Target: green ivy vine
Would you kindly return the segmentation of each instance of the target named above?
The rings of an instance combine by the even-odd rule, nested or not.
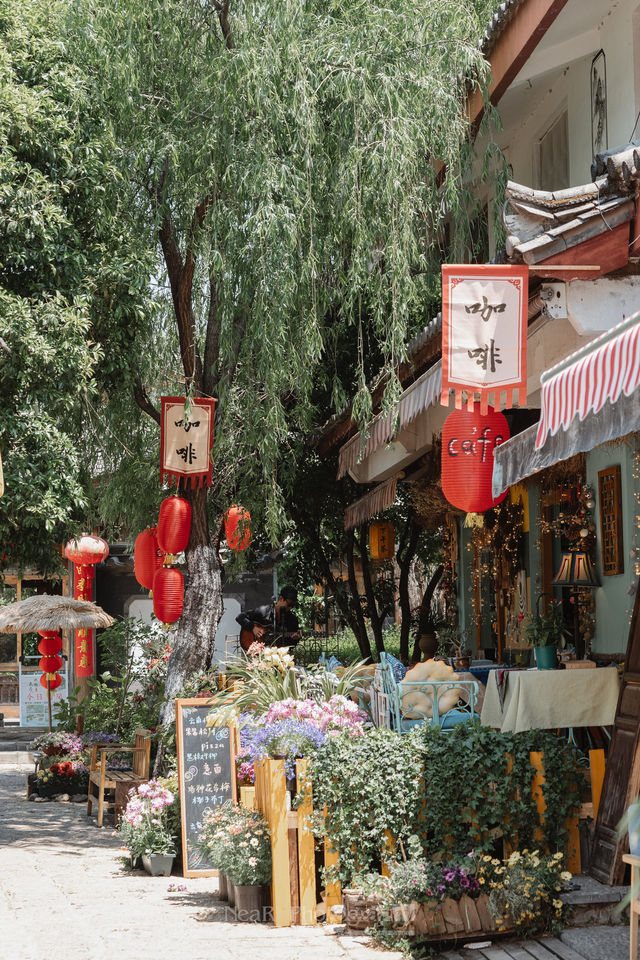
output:
[[[500,840],[508,851],[540,848],[552,852],[564,849],[567,838],[566,820],[581,802],[580,787],[583,780],[579,765],[580,753],[549,730],[508,735],[482,726],[465,724],[448,733],[426,725],[403,737],[386,730],[374,730],[355,740],[340,737],[329,740],[313,759],[313,788],[316,832],[326,834],[341,860],[333,876],[345,886],[378,867],[390,834],[396,841],[395,856],[421,855],[452,858],[465,856],[469,851],[501,853]],[[546,810],[541,824],[532,790],[536,770],[529,757],[534,750],[544,753],[545,780],[542,791]]]

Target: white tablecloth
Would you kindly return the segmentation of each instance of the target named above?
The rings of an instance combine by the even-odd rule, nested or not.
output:
[[[612,725],[614,720],[620,682],[615,666],[593,669],[510,671],[507,676],[503,707],[501,711],[497,682],[498,670],[489,673],[481,716],[481,723],[508,732],[519,732],[536,728],[545,729]]]

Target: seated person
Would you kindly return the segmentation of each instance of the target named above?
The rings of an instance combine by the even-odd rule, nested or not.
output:
[[[297,618],[293,612],[293,608],[297,602],[297,592],[294,587],[284,586],[280,591],[278,599],[269,604],[260,606],[251,610],[245,611],[235,618],[241,628],[240,641],[244,650],[248,649],[253,639],[270,646],[285,647],[294,647],[300,640],[302,635]]]

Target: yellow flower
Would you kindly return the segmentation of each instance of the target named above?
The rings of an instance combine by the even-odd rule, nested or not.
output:
[[[567,882],[572,880],[572,876],[571,872],[567,871],[563,871],[560,875],[561,879]]]
[[[563,904],[561,900],[554,899],[553,902],[553,906],[557,909],[555,910],[560,910],[563,908]]]

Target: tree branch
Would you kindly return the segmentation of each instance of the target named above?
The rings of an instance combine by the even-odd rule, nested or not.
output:
[[[134,386],[134,398],[137,404],[143,412],[147,413],[159,426],[161,422],[161,414],[152,403],[139,376],[137,375]]]
[[[234,44],[231,35],[230,26],[228,20],[228,16],[230,4],[230,0],[214,0],[214,5],[217,11],[220,25],[227,48],[230,50],[234,48]]]
[[[203,390],[206,395],[213,396],[217,388],[218,375],[220,330],[220,320],[218,315],[219,299],[217,288],[213,275],[209,276],[209,303],[204,353]]]

